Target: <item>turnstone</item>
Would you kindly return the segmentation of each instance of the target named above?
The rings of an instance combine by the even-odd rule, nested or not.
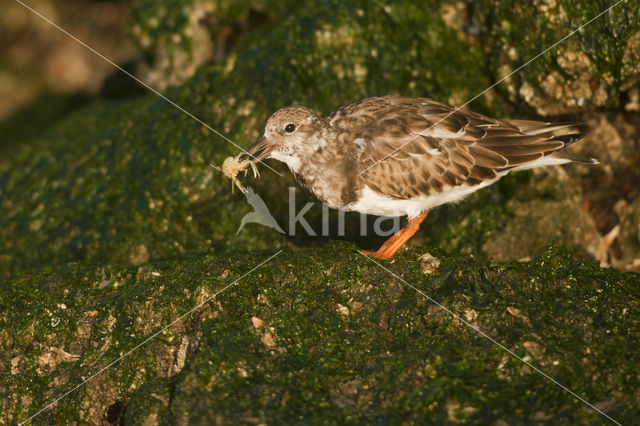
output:
[[[570,127],[574,123],[552,123],[526,120],[496,119],[466,110],[458,110],[448,105],[426,98],[384,96],[368,98],[343,107],[324,118],[312,109],[301,106],[290,106],[279,109],[267,121],[263,138],[247,152],[257,161],[272,158],[287,164],[299,183],[329,207],[381,216],[408,216],[408,224],[384,243],[377,252],[364,252],[378,258],[389,258],[415,234],[430,209],[443,204],[459,201],[470,194],[495,182],[509,172],[568,162],[598,163],[595,159],[575,157],[562,149],[582,138],[580,133],[556,135],[556,131]]]

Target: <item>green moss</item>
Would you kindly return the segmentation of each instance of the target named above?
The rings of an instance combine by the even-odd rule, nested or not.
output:
[[[208,132],[190,118],[155,96],[132,100],[105,100],[71,115],[41,137],[37,148],[28,145],[0,164],[0,234],[6,243],[0,249],[0,269],[12,271],[44,262],[53,263],[80,260],[136,264],[147,260],[221,249],[226,246],[264,248],[283,239],[256,226],[234,238],[240,214],[250,211],[240,194],[231,194],[226,179],[209,167],[209,161],[219,165],[226,156],[238,152],[231,144]],[[482,53],[459,39],[454,30],[440,24],[438,9],[420,12],[412,2],[373,6],[368,2],[337,2],[310,8],[282,19],[281,24],[249,38],[224,64],[204,66],[190,82],[167,93],[168,97],[245,147],[257,139],[267,116],[279,106],[294,102],[309,105],[327,113],[344,104],[372,94],[397,93],[416,96],[427,93],[443,100],[461,90],[479,89],[488,83],[487,78],[466,66]],[[269,206],[278,206],[284,184],[274,184],[275,175],[266,169],[259,187]],[[465,55],[453,55],[454,50],[464,49]],[[443,57],[449,58],[445,67],[440,62]]]
[[[599,423],[603,419],[580,402],[357,253],[352,244],[332,243],[320,249],[287,251],[180,320],[38,418],[37,423],[90,420],[107,415],[108,407],[119,401],[126,409],[124,416],[132,425],[153,417],[168,422],[225,422],[234,420],[279,422],[306,421],[382,421],[399,418],[435,422],[459,419],[469,422],[530,421],[551,418],[571,422]],[[417,251],[412,250],[385,265],[404,279],[592,403],[608,407],[605,411],[622,423],[630,421],[639,407],[633,393],[640,383],[633,370],[638,344],[638,275],[576,262],[567,250],[548,247],[530,262],[505,264],[464,257],[447,257],[432,276],[422,275]],[[110,271],[108,286],[99,268],[72,264],[66,270],[35,273],[28,279],[11,281],[2,302],[23,308],[9,311],[1,326],[13,336],[34,335],[34,340],[81,356],[79,361],[59,363],[41,379],[43,346],[36,348],[17,340],[3,350],[3,364],[21,354],[28,360],[18,374],[4,377],[7,420],[21,418],[127,352],[210,297],[272,253],[253,250],[250,262],[205,256]],[[49,315],[24,315],[33,310],[51,311],[63,320],[52,329]],[[98,413],[88,413],[83,407],[103,397]],[[28,406],[15,403],[27,394],[36,398]],[[251,317],[258,317],[264,325],[255,327]],[[86,283],[80,290],[65,283]],[[56,306],[62,302],[68,307],[62,313]],[[242,259],[242,252],[228,259]],[[50,386],[55,376],[60,383]]]
[[[598,19],[594,19],[616,2],[584,0],[518,2],[514,1],[498,2],[487,0],[478,2],[476,15],[488,32],[485,42],[493,54],[488,56],[495,74],[502,76],[508,74],[500,69],[506,65],[509,71],[518,67],[533,58],[537,58],[513,77],[515,92],[519,92],[519,98],[537,109],[538,113],[545,115],[575,113],[590,105],[613,107],[619,105],[621,92],[635,83],[640,75],[637,65],[640,56],[639,29],[636,23],[640,21],[640,5],[636,2],[622,2]],[[584,24],[584,29],[573,34],[556,47],[538,57],[543,48],[551,47]],[[522,82],[536,89],[535,95],[522,91]]]
[[[239,151],[154,95],[128,99],[104,94],[95,102],[71,114],[0,160],[0,311],[0,412],[3,423],[19,422],[125,354],[120,361],[34,420],[36,424],[85,422],[166,423],[394,422],[398,419],[417,422],[520,423],[546,422],[601,423],[601,416],[357,253],[358,247],[374,245],[373,240],[352,238],[353,226],[345,243],[301,235],[287,239],[271,229],[250,224],[236,237],[242,215],[251,210],[240,193],[232,193],[228,180],[208,167]],[[579,191],[561,175],[548,172],[516,174],[479,193],[461,205],[437,210],[423,240],[385,266],[618,420],[629,424],[637,413],[638,277],[573,259],[575,252],[549,246],[543,235],[561,235],[558,242],[571,246],[579,231],[570,215],[553,214],[533,232],[528,227],[537,212],[575,212]],[[485,50],[514,43],[521,58],[601,6],[593,2],[570,17],[567,26],[552,26],[528,6],[479,3],[472,17],[455,14],[447,3],[349,1],[316,2],[271,8],[264,2],[267,24],[244,34],[236,49],[220,63],[203,65],[187,83],[166,92],[169,98],[246,148],[259,138],[265,119],[277,108],[290,103],[306,104],[324,113],[365,96],[388,93],[431,97],[460,105],[499,78],[499,63]],[[184,29],[184,11],[193,1],[153,3],[138,1],[133,17],[156,40],[167,40]],[[614,75],[611,94],[636,75],[619,60],[621,44],[603,29],[596,40],[612,52],[609,57],[589,49],[589,31],[577,35],[570,48],[583,48],[599,76]],[[285,223],[287,186],[293,183],[288,172],[282,179],[264,167],[259,181],[248,178],[281,224]],[[526,104],[504,93],[476,100],[470,107],[494,115],[526,110]],[[532,261],[516,263],[498,262],[489,242],[501,241],[506,232]],[[218,2],[228,26],[245,21],[255,5]],[[287,244],[283,254],[193,311],[189,312]],[[535,80],[554,68],[552,55],[526,70],[525,79]],[[423,275],[421,255],[428,251],[440,259],[440,267],[432,275]],[[628,20],[618,36],[627,45],[638,21]],[[479,24],[488,31],[477,37],[464,33],[465,24]],[[318,211],[309,220],[318,229]]]
[[[165,1],[160,3],[148,0],[136,0],[133,5],[130,23],[132,39],[137,42],[138,46],[149,54],[161,47],[168,47],[190,51],[193,43],[193,34],[186,32],[191,18],[190,14],[194,9],[199,8],[203,11],[197,18],[206,23],[206,27],[213,37],[229,26],[238,33],[244,31],[257,20],[269,21],[279,18],[300,6],[300,2],[263,0],[264,1],[194,0],[177,0]]]
[[[89,96],[76,94],[72,95],[64,95],[44,94],[30,105],[13,114],[10,118],[4,121],[0,122],[0,132],[3,136],[0,142],[3,150],[8,150],[15,149],[15,145],[22,141],[36,138],[54,124],[70,112],[78,108],[87,104]]]

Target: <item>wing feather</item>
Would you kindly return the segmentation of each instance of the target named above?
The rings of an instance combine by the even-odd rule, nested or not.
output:
[[[572,126],[572,123],[549,123],[526,120],[497,120],[473,112],[462,110],[455,111],[453,107],[425,98],[405,98],[386,96],[367,99],[344,107],[329,116],[330,125],[363,141],[358,170],[366,185],[381,195],[402,199],[438,194],[446,189],[460,185],[475,185],[497,178],[500,173],[510,168],[528,163],[550,154],[579,139],[579,134],[554,136],[552,132]]]

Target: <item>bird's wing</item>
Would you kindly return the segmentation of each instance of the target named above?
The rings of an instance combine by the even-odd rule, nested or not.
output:
[[[379,194],[398,199],[404,199],[438,194],[449,188],[460,185],[476,185],[496,178],[501,171],[530,163],[579,139],[579,134],[555,136],[550,132],[573,125],[569,123],[558,124],[519,120],[498,120],[465,110],[456,111],[450,106],[425,98],[378,97],[366,99],[338,110],[329,117],[330,122],[343,137],[360,146],[359,171],[367,186]]]

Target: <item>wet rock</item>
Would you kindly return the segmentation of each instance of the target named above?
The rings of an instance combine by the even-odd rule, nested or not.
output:
[[[615,267],[632,270],[640,271],[640,199],[638,199],[632,204],[624,207],[621,212],[621,217],[619,225],[619,232],[615,240],[619,245],[619,250],[618,255],[613,258],[612,263]]]
[[[640,49],[638,29],[625,23],[637,16],[639,5],[620,4],[600,19],[595,20],[557,46],[539,57],[507,82],[511,98],[515,100],[518,96],[544,117],[590,110],[595,106],[609,106],[620,103],[622,93],[637,84],[640,73],[637,66]],[[496,74],[504,76],[558,41],[605,10],[605,6],[588,0],[569,2],[539,0],[515,6],[497,3],[491,1],[481,2],[475,11],[486,27],[494,44],[490,49],[501,52],[494,62]]]
[[[124,422],[157,424],[342,422],[371,423],[398,419],[416,423],[469,422],[601,422],[599,415],[477,332],[484,332],[625,424],[634,422],[638,410],[637,344],[639,308],[637,300],[638,275],[600,267],[599,263],[633,269],[638,255],[638,144],[635,59],[637,36],[636,4],[628,1],[625,7],[581,33],[469,106],[496,116],[527,116],[575,113],[594,131],[572,150],[600,157],[602,167],[572,166],[513,174],[456,206],[437,208],[424,225],[425,237],[384,265],[416,288],[411,288],[357,253],[358,244],[303,237],[289,240],[268,228],[250,225],[236,238],[241,216],[250,210],[242,196],[230,192],[227,180],[210,168],[238,149],[155,96],[102,99],[65,119],[0,160],[0,307],[0,368],[0,411],[3,423],[19,423],[83,381],[92,378],[35,419],[44,424]],[[259,136],[266,117],[283,104],[301,103],[325,112],[368,95],[388,93],[431,97],[460,105],[583,22],[599,12],[594,2],[540,2],[505,5],[491,0],[427,8],[410,0],[386,3],[363,1],[296,5],[286,2],[216,2],[136,2],[133,31],[150,59],[147,77],[169,87],[166,95],[241,146],[250,146]],[[279,222],[289,214],[283,197],[294,180],[264,170],[260,181],[251,181]],[[271,24],[245,31],[237,44],[217,43],[215,35],[253,18],[257,9]],[[288,245],[272,262],[244,277],[253,266]],[[215,53],[222,44],[234,50],[229,55]]]
[[[506,207],[507,211],[512,217],[506,227],[486,241],[483,246],[484,251],[493,258],[505,261],[521,259],[538,248],[555,241],[578,250],[584,250],[591,257],[600,261],[607,262],[606,253],[602,254],[597,250],[603,245],[602,237],[598,232],[592,219],[579,203],[571,200],[565,201],[532,201],[528,202],[508,201]]]
[[[24,366],[24,356],[20,355],[11,359],[11,373],[12,375],[19,374],[22,369]]]
[[[142,48],[147,52],[152,61],[141,61],[138,71],[138,75],[141,79],[155,88],[162,91],[170,87],[178,86],[194,75],[198,67],[214,58],[220,60],[226,51],[226,40],[231,34],[230,28],[212,33],[212,26],[215,21],[216,3],[208,1],[185,2],[178,11],[166,10],[172,6],[165,4],[155,4],[148,2],[139,2],[131,26],[131,32]],[[165,21],[166,15],[176,13],[174,19],[179,16],[174,31],[167,31],[157,32],[161,21]]]
[[[215,278],[225,269],[232,280],[240,277],[254,265],[228,261],[228,257],[197,256],[154,264],[173,285],[164,292],[154,292],[155,283],[148,278],[136,279],[135,267],[123,269],[131,274],[121,287],[77,292],[66,310],[72,323],[86,317],[85,305],[95,306],[99,313],[115,308],[119,319],[108,329],[100,320],[91,324],[92,340],[113,342],[103,351],[72,327],[52,339],[58,349],[62,340],[79,342],[78,357],[39,372],[40,350],[15,355],[31,322],[22,312],[12,311],[0,319],[1,326],[20,338],[0,356],[17,373],[0,380],[0,408],[6,420],[22,421],[62,392],[73,388],[86,378],[98,375],[37,417],[40,422],[104,421],[108,418],[123,418],[128,422],[179,423],[225,422],[238,419],[282,422],[294,418],[318,417],[337,421],[347,415],[359,420],[388,417],[433,421],[446,417],[452,410],[441,402],[455,395],[460,406],[475,408],[455,410],[456,418],[464,420],[502,413],[513,421],[534,418],[542,405],[547,415],[598,422],[600,417],[566,392],[559,392],[537,373],[478,334],[477,328],[533,363],[559,381],[581,387],[585,399],[596,402],[618,392],[606,413],[621,421],[631,420],[639,408],[633,392],[639,385],[632,362],[640,305],[627,295],[637,287],[639,276],[573,260],[569,250],[547,247],[526,263],[503,263],[462,256],[446,256],[434,274],[424,276],[416,248],[402,254],[386,267],[456,314],[456,318],[357,253],[354,245],[346,243],[330,243],[321,248],[289,250],[217,297],[224,315],[203,318],[194,313],[183,327],[158,335],[141,345],[145,337],[131,331],[138,313],[130,307],[148,299],[164,317],[157,331],[199,303],[197,276],[206,279],[210,287],[220,289],[225,283]],[[47,281],[53,278],[66,283],[96,276],[94,266],[79,266],[31,274],[31,293],[0,294],[0,302],[44,303],[61,298],[62,290],[45,291]],[[520,388],[529,389],[539,402],[535,405],[513,404]],[[345,300],[361,306],[346,316],[335,307]],[[278,284],[269,286],[269,304],[262,303],[257,296],[267,282]],[[38,337],[49,325],[40,322],[34,331]],[[269,252],[251,252],[251,257],[267,258]],[[332,267],[332,281],[327,283],[324,271]],[[248,321],[247,311],[259,315]],[[507,382],[514,392],[503,392]],[[9,282],[17,288],[19,280]]]
[[[230,2],[226,0],[189,0],[161,3],[145,0],[138,0],[134,2],[132,17],[129,26],[132,37],[145,54],[139,63],[138,76],[153,87],[161,91],[181,85],[195,74],[198,68],[204,64],[214,62],[222,62],[240,40],[249,34],[279,18],[283,13],[292,11],[301,6],[296,2],[288,0],[284,1],[264,0],[248,2]]]

